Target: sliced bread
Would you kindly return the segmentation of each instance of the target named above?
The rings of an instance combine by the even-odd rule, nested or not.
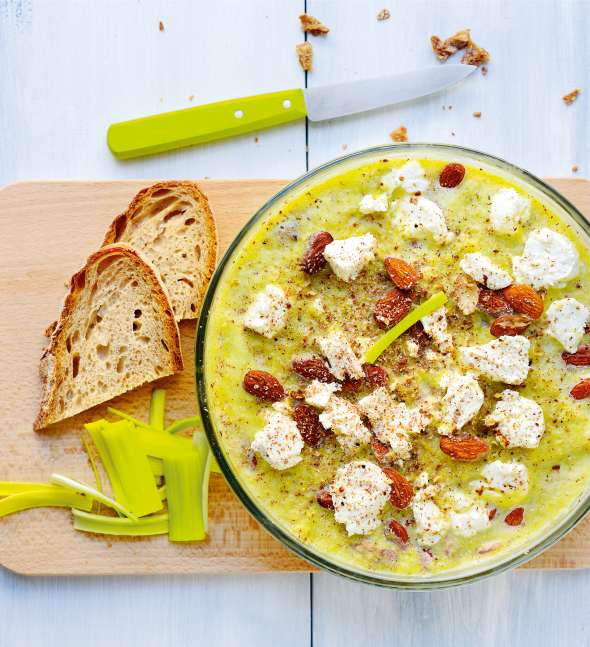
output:
[[[90,256],[85,266],[72,277],[59,321],[48,333],[50,338],[41,360],[40,371],[43,387],[40,409],[33,427],[38,430],[110,399],[142,384],[181,371],[183,366],[178,328],[167,292],[152,264],[136,250],[126,244],[116,244],[103,247]]]
[[[144,253],[157,268],[168,291],[177,321],[198,317],[204,294],[216,263],[217,247],[217,237],[215,223],[207,198],[195,183],[188,181],[163,181],[146,188],[136,195],[125,212],[115,219],[106,234],[103,245],[119,242],[127,243]]]

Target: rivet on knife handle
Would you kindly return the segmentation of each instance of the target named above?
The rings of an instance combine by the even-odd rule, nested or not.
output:
[[[107,135],[108,147],[118,159],[128,159],[235,136],[301,119],[307,115],[303,93],[300,88],[282,91],[223,101],[131,120],[110,125]]]

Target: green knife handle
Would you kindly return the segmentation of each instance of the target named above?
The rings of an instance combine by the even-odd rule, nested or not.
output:
[[[230,137],[302,119],[307,115],[302,89],[293,89],[282,91],[223,101],[112,124],[108,129],[107,140],[109,148],[118,159],[125,159],[142,156]]]

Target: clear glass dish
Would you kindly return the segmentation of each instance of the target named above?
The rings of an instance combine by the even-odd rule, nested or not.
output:
[[[357,167],[385,158],[389,159],[413,157],[455,161],[478,166],[519,184],[552,210],[574,229],[579,237],[590,247],[590,225],[576,208],[565,198],[544,182],[526,171],[500,159],[481,152],[456,146],[412,143],[377,147],[356,152],[329,162],[309,172],[292,182],[264,204],[244,226],[226,251],[211,280],[203,305],[198,325],[195,352],[195,365],[198,399],[203,424],[213,452],[223,474],[237,497],[258,522],[272,535],[289,549],[316,567],[359,581],[386,587],[413,590],[439,589],[476,581],[521,565],[530,560],[559,540],[583,518],[590,508],[590,490],[588,486],[578,501],[556,519],[553,527],[544,534],[531,537],[527,544],[519,546],[517,551],[501,553],[495,559],[451,572],[417,576],[409,576],[358,569],[340,561],[335,556],[321,553],[302,543],[272,517],[261,502],[257,501],[232,466],[210,416],[206,387],[207,366],[205,362],[209,313],[215,298],[217,288],[224,279],[224,274],[234,255],[240,247],[266,218],[271,216],[292,200],[312,187],[330,178]]]

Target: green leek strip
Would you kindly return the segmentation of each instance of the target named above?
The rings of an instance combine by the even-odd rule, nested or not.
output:
[[[96,488],[101,494],[103,490],[101,477],[94,457],[94,453],[92,448],[85,435],[82,431],[81,439],[84,447],[95,479]]]
[[[125,419],[105,426],[99,433],[105,445],[117,475],[121,487],[125,494],[125,504],[118,496],[114,497],[123,504],[133,514],[140,517],[162,510],[162,502],[156,486],[153,473],[142,445],[142,436],[147,433],[165,438],[171,438],[157,432],[142,430],[138,434],[133,425]]]
[[[124,536],[144,536],[166,534],[168,531],[168,514],[164,513],[156,515],[149,516],[135,521],[131,519],[122,517],[112,517],[84,512],[74,508],[72,511],[74,519],[74,528],[80,531],[104,534]]]
[[[209,446],[205,433],[203,432],[193,435],[193,443],[200,455],[202,461],[204,461],[204,467],[202,485],[202,515],[205,532],[208,532],[208,507],[210,474],[214,463],[216,464]]]
[[[195,428],[200,429],[201,427],[201,420],[199,416],[195,416],[177,420],[164,430],[168,433],[173,435],[187,429]]]
[[[444,293],[440,292],[432,296],[426,301],[418,306],[407,315],[397,324],[389,330],[370,347],[366,352],[364,356],[365,361],[371,364],[387,349],[392,342],[422,318],[430,314],[439,308],[447,302],[447,298]]]
[[[151,399],[149,417],[149,426],[157,431],[164,431],[165,421],[165,411],[166,391],[163,389],[153,389]]]
[[[85,494],[94,500],[98,501],[122,514],[124,516],[136,520],[138,518],[134,515],[122,505],[113,499],[107,496],[95,489],[71,478],[58,474],[52,474],[50,477],[50,482],[63,487],[79,493]]]
[[[74,507],[89,511],[92,507],[93,500],[86,496],[58,486],[51,486],[51,491],[46,487],[39,490],[32,490],[11,495],[0,500],[0,517],[21,511],[33,508],[46,507],[66,507],[70,508]]]
[[[29,482],[15,482],[5,481],[0,483],[0,497],[10,496],[15,494],[19,494],[32,491],[45,491],[50,493],[54,492],[56,488],[53,485],[45,483]]]
[[[112,407],[108,407],[107,410],[110,413],[129,422],[131,422],[136,425],[143,428],[151,429],[150,425],[118,409]]]

